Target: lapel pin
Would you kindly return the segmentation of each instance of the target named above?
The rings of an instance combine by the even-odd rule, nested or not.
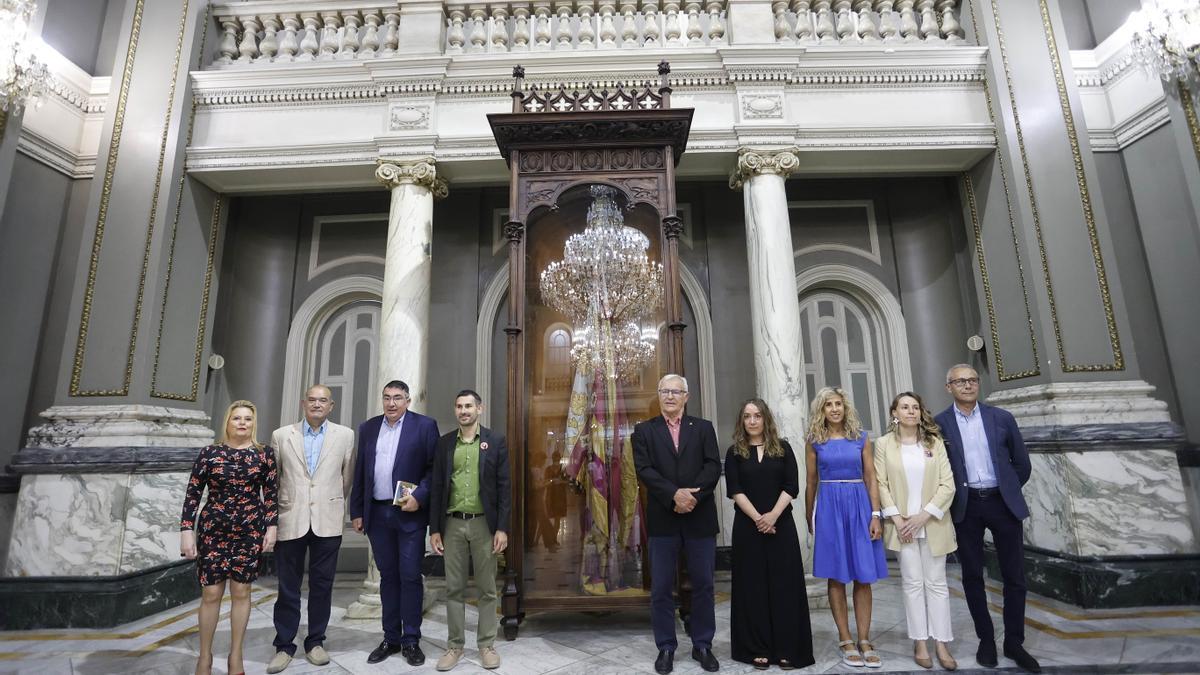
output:
[[[487,442],[481,442],[480,446],[480,450],[482,451],[486,451],[487,450],[489,446]]]

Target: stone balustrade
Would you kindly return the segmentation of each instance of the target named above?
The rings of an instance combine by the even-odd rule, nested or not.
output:
[[[932,43],[951,44],[963,42],[964,33],[959,20],[960,0],[779,0],[773,4],[776,42],[803,45],[871,44],[876,43]]]
[[[624,49],[718,45],[725,44],[725,20],[726,0],[712,0],[705,2],[678,2],[651,0],[584,0],[564,1],[536,0],[532,2],[484,3],[447,6],[448,20],[445,52],[449,54],[467,53],[607,49]]]
[[[350,4],[334,0],[326,3],[302,2],[271,2],[233,3],[213,6],[213,12],[222,31],[214,66],[363,59],[391,56],[398,49],[400,10],[396,0],[374,2],[367,0]]]
[[[262,64],[388,58],[400,53],[489,54],[515,52],[611,50],[712,47],[725,45],[738,32],[727,12],[733,0],[670,1],[666,0],[533,0],[506,2],[421,3],[424,14],[418,27],[404,30],[413,8],[395,0],[251,0],[212,5],[221,35],[206,67],[218,68]],[[768,5],[774,16],[775,41],[780,45],[965,44],[959,17],[961,0],[779,0]]]

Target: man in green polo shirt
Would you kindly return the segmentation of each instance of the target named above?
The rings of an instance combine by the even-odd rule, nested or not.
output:
[[[431,489],[430,546],[434,552],[445,556],[448,636],[446,653],[437,661],[437,671],[451,670],[463,656],[465,641],[465,612],[464,595],[468,580],[468,570],[474,565],[476,586],[479,592],[477,642],[482,667],[492,669],[499,667],[501,658],[494,646],[498,626],[496,572],[498,555],[506,549],[511,507],[508,456],[505,438],[478,424],[483,402],[480,395],[473,390],[463,390],[455,397],[455,413],[460,428],[441,437],[437,444]]]

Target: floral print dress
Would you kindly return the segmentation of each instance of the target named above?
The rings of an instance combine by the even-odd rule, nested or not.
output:
[[[203,447],[195,461],[187,488],[181,519],[181,531],[197,527],[197,513],[204,490],[208,488],[208,500],[199,515],[197,541],[199,582],[203,587],[229,579],[248,584],[257,579],[265,529],[277,524],[277,470],[274,450],[268,446],[239,449],[222,444]]]

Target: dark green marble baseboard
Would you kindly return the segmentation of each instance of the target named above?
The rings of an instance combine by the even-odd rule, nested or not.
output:
[[[1200,554],[1093,557],[1070,556],[1026,545],[1025,556],[1025,574],[1029,591],[1085,608],[1120,608],[1127,607],[1200,604]],[[991,544],[985,546],[988,574],[994,580],[1001,581],[997,558]]]
[[[21,630],[51,628],[100,628],[118,626],[199,598],[200,592],[194,561],[181,561],[129,574],[112,577],[0,577],[0,630]]]

